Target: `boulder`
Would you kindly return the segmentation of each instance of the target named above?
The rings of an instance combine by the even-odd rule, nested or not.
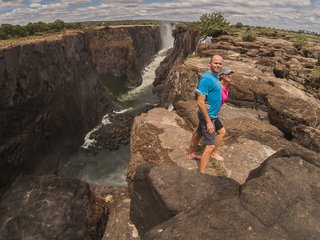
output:
[[[142,239],[221,239],[286,239],[290,240],[311,239],[317,239],[320,233],[319,225],[320,217],[319,207],[320,189],[318,183],[320,179],[320,166],[319,155],[307,150],[289,148],[278,152],[265,161],[260,167],[251,172],[245,183],[241,186],[239,195],[232,197],[228,196],[223,199],[215,199],[215,193],[196,206],[180,213],[156,226],[143,235]],[[183,195],[188,188],[181,189],[177,183],[171,186],[171,192],[179,191],[179,195]],[[167,178],[162,178],[162,185],[166,184]],[[144,210],[147,212],[149,208]]]
[[[173,217],[179,213],[189,209],[196,208],[209,197],[211,201],[218,201],[222,199],[238,196],[239,192],[239,184],[234,180],[224,177],[215,177],[202,174],[196,171],[187,171],[183,168],[175,165],[164,165],[158,166],[150,164],[145,164],[138,167],[135,175],[133,191],[131,197],[131,204],[130,217],[141,235],[145,233],[153,227]]]
[[[299,98],[295,98],[288,96],[268,96],[268,104],[269,106],[268,115],[271,123],[275,125],[285,133],[293,137],[295,137],[295,141],[308,148],[319,152],[320,139],[319,130],[320,123],[318,120],[320,117],[320,108],[317,102],[307,101],[303,99]]]
[[[105,228],[107,217],[107,211],[97,200],[91,192],[88,184],[79,180],[73,179],[66,179],[50,175],[37,176],[25,175],[18,177],[2,197],[0,205],[0,239],[12,240],[23,239],[101,239]]]
[[[174,112],[170,112],[162,108],[154,108],[146,114],[142,114],[134,119],[134,123],[131,132],[131,158],[127,173],[127,179],[130,193],[132,189],[131,184],[135,174],[136,168],[143,163],[148,162],[158,164],[176,164],[180,166],[183,166],[188,169],[195,169],[197,165],[194,161],[187,160],[188,150],[191,138],[191,133],[185,121]]]

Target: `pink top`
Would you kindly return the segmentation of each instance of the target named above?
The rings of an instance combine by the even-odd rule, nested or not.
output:
[[[221,106],[224,102],[225,104],[225,102],[228,98],[228,84],[227,82],[225,87],[223,86],[221,86],[222,92],[222,99]]]

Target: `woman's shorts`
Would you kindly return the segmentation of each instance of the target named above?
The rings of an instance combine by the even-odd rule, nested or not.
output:
[[[215,119],[215,123],[214,121],[215,125],[215,130],[217,131],[223,128],[223,124],[221,122],[219,118]]]

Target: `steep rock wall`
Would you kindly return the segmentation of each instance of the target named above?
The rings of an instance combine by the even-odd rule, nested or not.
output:
[[[141,82],[140,72],[160,47],[160,36],[159,27],[128,27],[111,29],[89,30],[82,32],[70,33],[60,36],[22,45],[0,49],[0,173],[1,179],[0,190],[7,186],[18,174],[27,170],[38,173],[54,172],[63,152],[70,151],[81,143],[84,134],[99,122],[102,115],[115,109],[115,105],[108,91],[99,80],[100,75],[105,73],[127,77],[127,86],[138,86]]]
[[[165,107],[168,103],[168,99],[170,96],[170,88],[173,86],[168,86],[166,80],[172,68],[177,65],[180,65],[187,56],[192,53],[196,50],[197,44],[201,36],[199,32],[192,30],[185,30],[185,31],[181,29],[180,32],[176,32],[175,37],[173,49],[171,53],[165,58],[159,67],[156,71],[156,78],[153,84],[154,86],[154,90],[160,98],[160,104]]]
[[[121,77],[125,79],[125,86],[132,88],[140,85],[142,81],[141,75],[141,71],[150,61],[155,53],[159,51],[161,46],[160,29],[159,27],[145,26],[134,26],[136,27],[112,28],[101,29],[100,31],[92,30],[88,32],[90,40],[89,47],[92,51],[92,55],[93,63],[98,73],[102,75],[109,75],[117,77]]]

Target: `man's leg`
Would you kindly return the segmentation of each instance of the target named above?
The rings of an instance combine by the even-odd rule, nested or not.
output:
[[[200,161],[199,172],[204,173],[205,173],[205,170],[207,166],[209,158],[210,158],[210,156],[214,150],[215,146],[216,145],[206,145],[206,146],[201,157]]]
[[[226,133],[226,131],[224,127],[220,129],[217,132],[215,148],[211,155],[211,157],[216,159],[217,160],[222,161],[224,160],[223,157],[218,154],[218,148],[220,145]]]
[[[206,123],[202,121],[201,127],[201,131],[206,145],[201,157],[200,162],[199,168],[199,172],[204,173],[208,163],[210,156],[214,150],[215,149],[216,137],[216,133],[214,130],[213,134],[210,134],[207,130],[207,125]],[[213,126],[215,126],[214,121],[216,120],[212,119],[211,119]]]

